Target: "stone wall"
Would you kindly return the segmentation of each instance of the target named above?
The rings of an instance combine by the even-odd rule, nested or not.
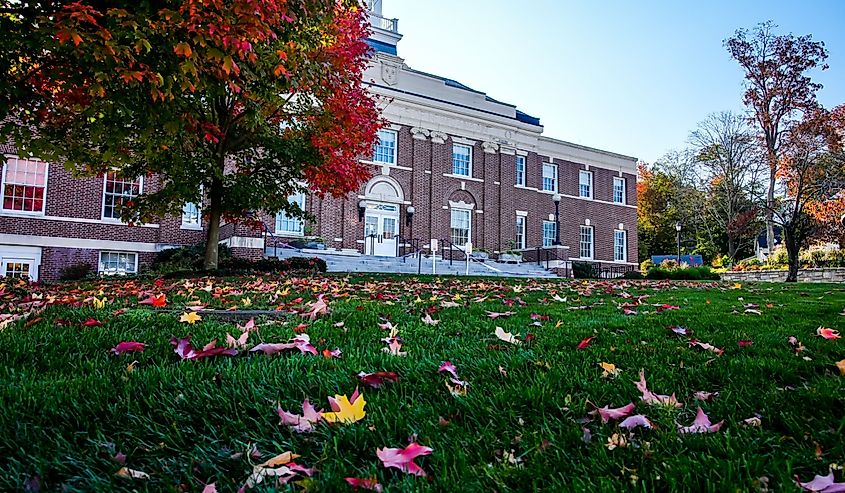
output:
[[[785,282],[787,275],[787,270],[769,270],[767,271],[755,271],[733,272],[722,273],[721,278],[725,281],[754,281],[777,282]],[[845,268],[826,268],[822,269],[803,269],[799,270],[798,277],[798,282],[813,282],[817,283],[832,282],[845,282]]]

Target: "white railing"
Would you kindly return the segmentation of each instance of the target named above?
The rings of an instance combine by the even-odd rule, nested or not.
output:
[[[383,17],[377,14],[370,12],[370,20],[372,27],[388,31],[395,33],[398,33],[398,19],[392,19]]]

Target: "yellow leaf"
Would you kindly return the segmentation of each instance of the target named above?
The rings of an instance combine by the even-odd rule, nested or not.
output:
[[[242,304],[244,307],[248,307],[252,305],[252,302],[250,298],[249,297],[245,297],[247,298],[242,299]]]
[[[192,312],[183,313],[179,320],[180,322],[187,323],[192,325],[198,321],[202,320],[201,316],[195,312],[191,311]]]
[[[841,375],[845,376],[845,359],[842,360],[836,363],[836,365],[840,371],[841,373]]]
[[[285,452],[278,455],[257,466],[258,467],[264,467],[273,468],[281,466],[289,463],[300,456],[291,452]]]
[[[732,287],[732,289],[742,289],[742,284],[740,283],[735,283]]]
[[[94,297],[93,301],[93,305],[95,309],[103,309],[105,306],[106,299],[105,297],[101,299]]]
[[[620,370],[619,371],[613,363],[602,362],[598,365],[604,370],[602,377],[614,376],[618,375]]]
[[[334,412],[329,412],[321,413],[322,417],[328,422],[333,423],[339,422],[344,423],[353,423],[362,420],[365,415],[364,407],[366,403],[364,399],[363,394],[359,394],[352,404],[345,395],[335,395],[332,408],[337,410]]]

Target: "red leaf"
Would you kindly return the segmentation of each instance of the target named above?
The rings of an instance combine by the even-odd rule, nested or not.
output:
[[[585,349],[590,347],[590,344],[593,339],[595,339],[595,336],[591,336],[584,339],[578,344],[577,349]]]
[[[98,320],[91,318],[89,318],[84,322],[81,324],[85,327],[98,327],[103,326],[103,323]]]
[[[213,340],[199,350],[193,347],[190,342],[191,336],[180,339],[172,338],[171,343],[174,348],[174,352],[183,360],[195,360],[219,355],[234,356],[238,354],[238,350],[228,348],[221,346],[215,347],[216,340]]]
[[[362,372],[357,375],[360,382],[373,388],[380,388],[387,382],[392,382],[394,383],[398,381],[398,375],[393,372],[384,372],[366,373]]]
[[[122,354],[126,352],[143,352],[147,344],[139,342],[129,341],[127,342],[122,342],[118,343],[115,347],[110,350],[112,353],[117,355]]]

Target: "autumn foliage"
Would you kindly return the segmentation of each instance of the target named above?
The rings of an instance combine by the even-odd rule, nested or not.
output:
[[[368,176],[368,170],[358,159],[371,150],[380,121],[375,102],[364,89],[362,75],[369,61],[367,11],[356,0],[172,0],[153,3],[111,2],[106,6],[99,2],[79,0],[72,2],[47,2],[19,8],[0,21],[20,39],[9,49],[18,53],[5,59],[10,76],[0,91],[11,112],[3,133],[12,134],[19,148],[51,162],[62,162],[81,174],[96,175],[113,169],[125,177],[158,174],[162,185],[156,190],[147,191],[122,213],[125,220],[149,222],[164,214],[177,213],[185,202],[204,202],[209,234],[206,267],[215,267],[220,217],[235,221],[256,217],[255,212],[302,214],[286,197],[307,187],[316,193],[342,196],[358,188]]]

